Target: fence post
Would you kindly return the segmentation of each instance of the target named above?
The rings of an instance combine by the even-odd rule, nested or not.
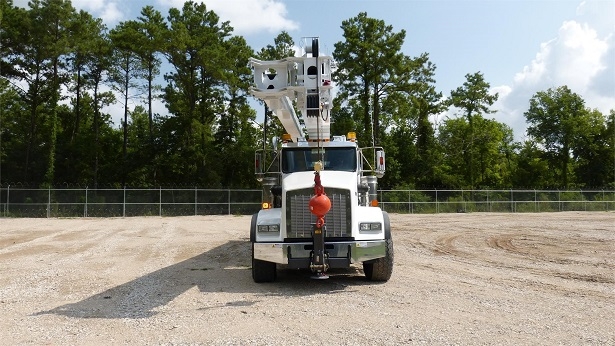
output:
[[[195,207],[194,212],[195,210],[195,216],[199,215],[198,214],[197,209],[198,204],[197,201],[197,186],[195,186],[194,195]]]
[[[411,190],[408,190],[408,209],[409,213],[412,213],[411,202]]]
[[[227,189],[227,195],[228,211],[228,215],[231,215],[231,190],[229,189]]]
[[[489,194],[490,190],[485,191],[487,192],[487,203],[489,212],[491,212],[492,208],[491,210],[491,204],[489,200]]]
[[[88,194],[88,186],[86,186],[85,193],[85,198],[84,213],[84,217],[87,217],[88,213],[87,212]]]
[[[10,185],[11,184],[7,185],[7,196],[5,212],[5,216],[8,216],[9,214],[9,201],[10,189]]]
[[[436,211],[437,215],[439,212],[439,208],[438,195],[438,191],[436,188],[435,192],[436,204]]]
[[[515,212],[514,203],[514,196],[512,188],[510,191],[511,208],[511,210],[512,214],[513,213]]]
[[[123,217],[127,216],[126,215],[125,211],[126,207],[126,186],[124,186],[123,189]]]
[[[50,218],[51,201],[50,187],[48,187],[48,196],[47,213],[47,218]]]
[[[162,214],[162,203],[161,190],[161,186],[159,186],[159,215],[161,218]]]
[[[538,212],[539,208],[539,205],[537,199],[537,193],[536,189],[534,189],[534,193],[535,207],[535,212]]]

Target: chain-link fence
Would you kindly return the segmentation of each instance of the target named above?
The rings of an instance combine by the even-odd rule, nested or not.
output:
[[[260,209],[262,200],[262,190],[248,189],[169,189],[165,188],[153,189],[108,189],[62,188],[38,189],[8,186],[0,189],[0,217],[108,217],[214,215],[248,215],[256,212]],[[465,212],[546,212],[569,211],[615,211],[615,191],[603,190],[554,191],[550,190],[380,190],[379,201],[383,210],[396,213],[442,213]]]
[[[9,187],[0,189],[0,207],[1,215],[5,217],[117,217],[140,216],[177,216],[223,214],[227,215],[236,214],[251,214],[260,210],[262,194],[262,190],[224,189],[127,189],[90,189],[86,188],[46,189],[14,188]]]
[[[465,212],[547,212],[570,211],[610,211],[615,210],[615,191],[603,190],[568,190],[564,191],[554,190],[380,190],[379,195],[380,205],[385,211],[403,213],[442,213]]]

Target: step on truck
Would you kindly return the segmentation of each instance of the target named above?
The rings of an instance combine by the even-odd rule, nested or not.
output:
[[[255,172],[263,187],[262,209],[251,217],[250,240],[252,247],[252,274],[254,282],[271,282],[276,280],[278,264],[287,268],[311,270],[313,279],[326,279],[330,268],[348,268],[354,263],[361,263],[367,280],[388,281],[392,274],[394,253],[389,216],[377,206],[377,179],[385,173],[385,153],[381,146],[360,147],[354,133],[330,136],[330,114],[332,106],[333,73],[337,67],[331,56],[320,55],[318,37],[303,38],[302,55],[279,60],[263,61],[253,58],[249,60],[254,74],[254,84],[249,91],[253,96],[263,101],[280,121],[286,132],[279,140],[274,141],[273,150],[259,149],[255,155]]]

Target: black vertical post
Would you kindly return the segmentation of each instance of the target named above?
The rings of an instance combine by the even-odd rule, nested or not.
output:
[[[325,273],[328,268],[326,256],[327,256],[325,249],[325,240],[326,226],[324,225],[319,228],[317,224],[314,224],[313,233],[312,232],[313,240],[313,246],[312,261],[311,266],[312,270],[315,274],[311,278],[320,279],[327,279],[328,277]]]

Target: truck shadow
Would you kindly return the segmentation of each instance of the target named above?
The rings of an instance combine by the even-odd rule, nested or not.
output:
[[[257,301],[259,296],[305,296],[319,294],[332,294],[352,290],[353,286],[375,284],[367,281],[359,270],[353,267],[345,270],[334,270],[328,280],[314,280],[310,278],[310,272],[286,269],[282,268],[278,269],[278,279],[275,283],[258,284],[253,282],[251,275],[251,243],[246,240],[233,240],[193,257],[147,274],[74,303],[65,304],[46,311],[39,312],[34,315],[56,314],[76,318],[106,318],[111,319],[128,318],[133,319],[146,318],[157,314],[159,309],[187,291],[196,287],[202,293],[217,292],[240,293],[252,293]]]

